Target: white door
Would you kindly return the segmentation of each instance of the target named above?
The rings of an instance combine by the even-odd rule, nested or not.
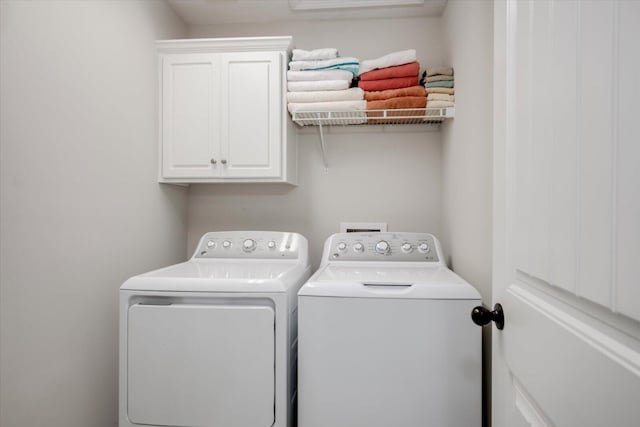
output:
[[[217,176],[221,167],[219,161],[219,140],[220,136],[219,121],[220,73],[218,56],[214,54],[177,54],[175,55],[165,55],[162,60],[162,172],[163,178],[203,178]]]
[[[134,424],[161,426],[182,426],[269,427],[274,423],[275,383],[274,310],[267,306],[184,304],[158,305],[133,304],[129,309],[128,319],[127,368],[127,417]]]
[[[637,427],[640,423],[640,47],[640,1],[525,1],[509,0],[495,2],[495,69],[494,128],[495,148],[494,301],[503,304],[505,319],[504,330],[493,329],[493,425],[497,427],[541,426],[573,427]]]
[[[221,86],[222,108],[221,116],[222,130],[222,176],[229,178],[275,178],[281,176],[282,163],[283,109],[283,81],[282,52],[243,52],[222,54],[222,82]]]

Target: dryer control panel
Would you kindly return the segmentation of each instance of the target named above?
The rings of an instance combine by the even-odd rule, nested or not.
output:
[[[305,238],[296,233],[261,231],[230,231],[228,232],[208,232],[201,238],[193,258],[197,259],[216,258],[237,258],[244,259],[248,258],[261,259],[297,259],[301,249],[301,245],[306,243]]]
[[[324,256],[327,261],[379,261],[402,262],[439,262],[441,258],[439,242],[433,235],[426,233],[394,232],[366,232],[362,233],[340,233],[332,235],[325,244]]]

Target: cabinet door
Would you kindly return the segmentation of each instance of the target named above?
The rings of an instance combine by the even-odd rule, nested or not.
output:
[[[223,166],[222,176],[229,178],[271,178],[281,176],[283,141],[283,83],[282,52],[244,52],[222,54],[222,79],[221,92],[222,96],[221,155],[226,162]]]
[[[180,54],[164,56],[162,63],[162,178],[198,178],[215,176],[221,167],[219,162],[213,163],[212,159],[219,159],[219,84],[220,78],[219,57],[212,54]]]

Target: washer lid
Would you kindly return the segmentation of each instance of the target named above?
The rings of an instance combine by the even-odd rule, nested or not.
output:
[[[361,265],[339,266],[330,264],[315,273],[299,292],[300,296],[350,297],[357,298],[433,299],[481,299],[480,295],[477,290],[449,269],[438,265],[432,267],[390,266],[379,266]]]
[[[309,268],[296,261],[228,260],[193,259],[186,262],[167,267],[129,278],[120,288],[123,290],[164,291],[221,292],[283,292],[300,280]]]

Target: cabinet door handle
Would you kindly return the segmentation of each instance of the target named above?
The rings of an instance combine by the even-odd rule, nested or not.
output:
[[[215,165],[217,162],[214,158],[211,158],[210,161],[211,164]]]
[[[227,164],[227,160],[223,159],[222,158],[221,162],[224,166],[225,165]]]

